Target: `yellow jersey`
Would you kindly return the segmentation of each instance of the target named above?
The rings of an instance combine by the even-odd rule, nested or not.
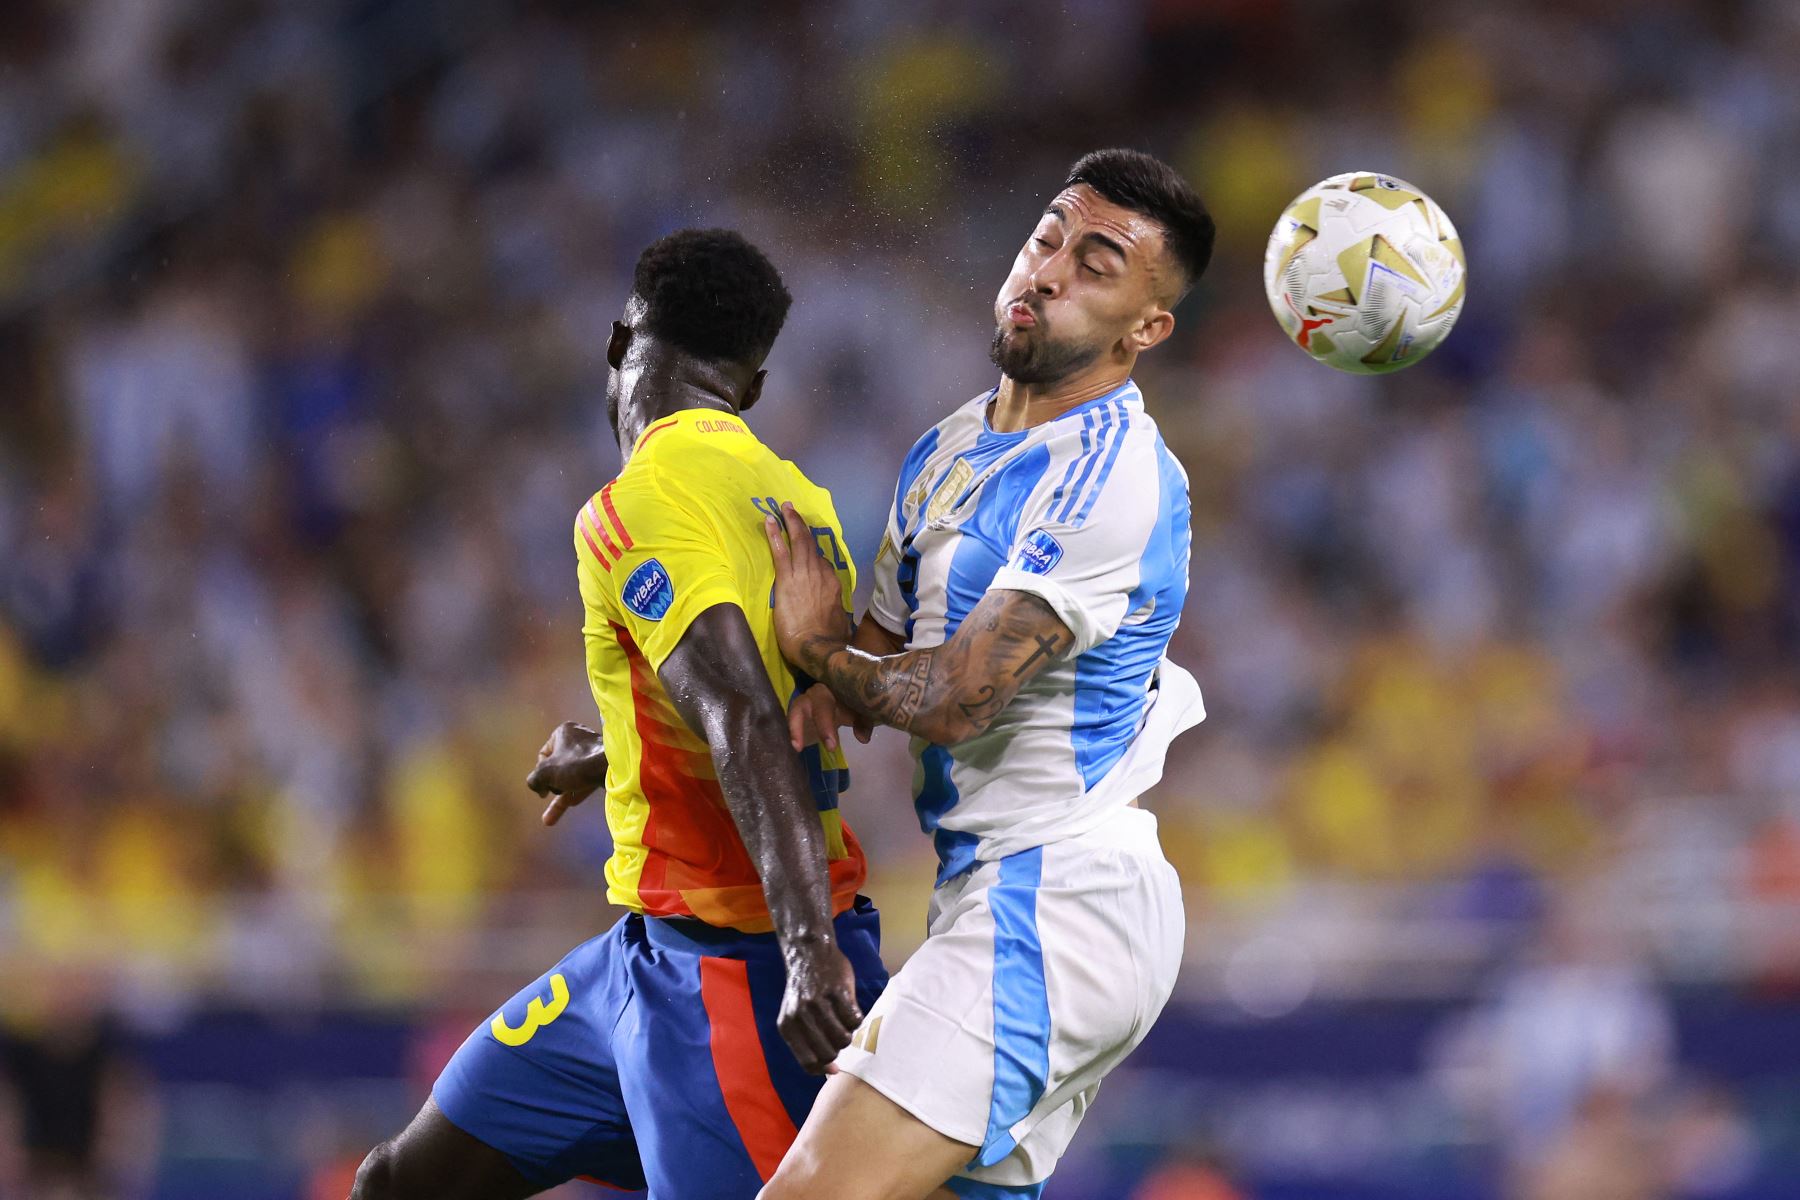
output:
[[[740,416],[717,410],[691,408],[656,421],[643,431],[624,470],[578,511],[574,538],[585,617],[583,629],[589,682],[602,719],[608,755],[605,814],[615,847],[605,869],[609,901],[649,915],[690,917],[750,933],[772,929],[760,880],[723,799],[707,743],[687,726],[662,688],[657,672],[700,612],[720,603],[742,609],[777,697],[785,704],[799,686],[779,651],[772,623],[773,566],[762,521],[786,500],[794,504],[839,575],[847,610],[854,590],[854,570],[830,495],[758,441]],[[838,812],[838,797],[849,781],[842,753],[813,746],[803,752],[827,847],[834,914],[849,907],[867,874],[863,852]]]

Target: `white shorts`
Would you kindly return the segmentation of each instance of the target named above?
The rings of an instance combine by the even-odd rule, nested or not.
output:
[[[973,1181],[966,1194],[1035,1197],[1067,1147],[1103,1077],[1141,1041],[1169,998],[1182,955],[1185,923],[1179,881],[1157,843],[1155,817],[1139,808],[1121,808],[1117,819],[1090,833],[984,863],[939,887],[932,898],[928,938],[895,975],[836,1062],[934,1129],[980,1149],[952,1186]]]

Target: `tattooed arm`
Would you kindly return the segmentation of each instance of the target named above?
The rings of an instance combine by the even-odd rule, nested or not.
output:
[[[984,732],[1028,680],[1059,659],[1073,645],[1073,636],[1042,599],[1024,592],[994,591],[985,595],[947,644],[879,657],[845,644],[843,638],[814,633],[795,639],[796,666],[828,685],[842,702],[867,718],[905,730],[940,745],[953,745]]]
[[[1028,593],[1000,590],[987,593],[946,644],[902,653],[872,654],[851,644],[836,575],[817,553],[805,522],[784,505],[785,531],[771,519],[766,524],[775,563],[775,625],[784,655],[801,670],[829,686],[841,702],[864,717],[902,729],[940,745],[954,745],[984,732],[1025,683],[1065,655],[1075,642],[1072,633],[1044,601]]]

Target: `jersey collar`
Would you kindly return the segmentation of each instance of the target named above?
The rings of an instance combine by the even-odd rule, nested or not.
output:
[[[1024,430],[1002,433],[994,430],[989,419],[988,406],[998,390],[998,384],[978,399],[978,405],[981,421],[980,439],[984,442],[1022,439],[1036,430],[1053,428],[1060,422],[1079,416],[1115,401],[1121,401],[1128,405],[1142,405],[1142,396],[1134,380],[1128,377],[1120,386],[1102,395],[1075,406],[1041,424]]]
[[[723,409],[704,407],[696,407],[678,410],[653,422],[642,431],[633,446],[632,455],[639,453],[654,435],[679,426],[690,426],[698,420],[712,420],[731,423],[741,427],[748,434],[748,427],[742,414]]]

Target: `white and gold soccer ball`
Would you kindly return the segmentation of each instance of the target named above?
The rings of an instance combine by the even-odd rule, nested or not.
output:
[[[1352,374],[1391,373],[1418,361],[1445,340],[1462,309],[1466,287],[1466,263],[1462,244],[1449,218],[1433,200],[1407,182],[1374,172],[1354,172],[1332,176],[1302,193],[1285,209],[1268,242],[1264,267],[1266,296],[1281,326],[1299,346],[1321,362]]]

